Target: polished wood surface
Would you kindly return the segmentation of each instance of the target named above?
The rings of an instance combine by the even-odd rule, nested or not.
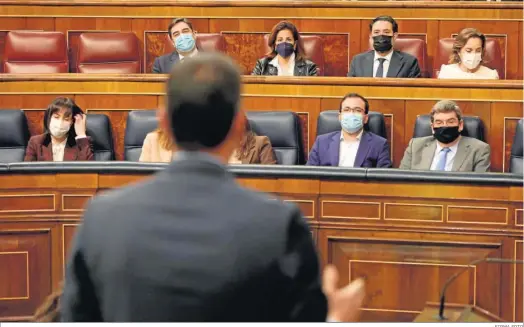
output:
[[[96,31],[133,31],[140,41],[143,52],[144,71],[150,72],[154,58],[166,52],[166,40],[164,32],[173,17],[186,17],[191,19],[197,31],[203,33],[223,33],[227,46],[226,52],[237,60],[245,73],[251,72],[257,59],[264,54],[261,45],[263,34],[268,33],[279,20],[288,19],[296,24],[302,34],[319,34],[324,40],[324,57],[329,58],[326,73],[332,76],[346,76],[352,56],[368,50],[368,25],[371,19],[382,14],[388,14],[398,20],[400,37],[419,38],[427,42],[428,71],[438,70],[434,58],[437,54],[438,39],[452,37],[465,27],[474,27],[500,43],[502,59],[506,62],[507,79],[522,79],[522,21],[523,11],[520,3],[433,1],[427,2],[409,1],[405,2],[327,1],[214,1],[67,1],[0,1],[0,57],[3,52],[3,42],[5,31],[19,29],[60,31],[66,34],[71,52],[70,58],[74,62],[77,38],[81,32]]]
[[[238,179],[242,185],[269,193],[298,205],[310,223],[320,256],[322,264],[333,263],[339,270],[342,284],[359,277],[367,279],[367,293],[362,319],[366,321],[412,321],[422,311],[428,301],[437,302],[442,284],[453,274],[473,260],[483,257],[521,258],[523,233],[516,216],[522,206],[523,186],[458,184],[446,184],[434,182],[421,182],[302,179],[298,178],[254,177],[245,176]],[[29,317],[37,305],[63,279],[63,266],[76,226],[80,223],[84,204],[97,192],[134,182],[145,177],[138,172],[132,174],[96,173],[76,173],[18,174],[0,175],[0,289],[0,320],[15,320]],[[499,316],[505,321],[522,321],[522,266],[495,264],[480,264],[458,278],[448,289],[447,298],[449,305],[473,305]],[[455,214],[457,209],[477,210],[474,217]],[[505,219],[494,218],[492,212],[504,212]]]
[[[246,110],[277,111],[293,111],[298,113],[302,122],[304,143],[308,151],[314,143],[317,131],[317,117],[321,111],[338,109],[341,97],[350,92],[357,92],[369,99],[371,110],[384,113],[394,166],[398,167],[406,147],[413,134],[413,128],[417,115],[428,113],[435,102],[442,99],[457,100],[465,115],[479,116],[484,123],[486,138],[492,149],[492,172],[508,171],[510,151],[517,122],[522,117],[523,107],[522,81],[451,81],[427,79],[386,79],[318,77],[306,78],[288,78],[244,76],[242,106]],[[80,106],[89,113],[106,113],[111,119],[117,159],[123,160],[124,137],[127,115],[130,110],[154,110],[164,103],[165,75],[94,75],[76,74],[54,75],[16,75],[2,74],[0,78],[0,97],[1,109],[18,108],[24,110],[29,121],[29,127],[32,135],[41,133],[44,110],[56,96],[72,96]]]

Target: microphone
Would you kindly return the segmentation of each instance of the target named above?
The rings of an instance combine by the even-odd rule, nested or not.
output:
[[[466,271],[472,266],[478,265],[478,264],[483,262],[492,263],[502,263],[519,264],[523,264],[524,260],[517,260],[497,258],[484,258],[478,259],[473,261],[461,270],[456,273],[449,278],[444,284],[441,291],[439,311],[438,318],[440,320],[447,320],[444,316],[445,302],[445,293],[450,284],[462,274]]]

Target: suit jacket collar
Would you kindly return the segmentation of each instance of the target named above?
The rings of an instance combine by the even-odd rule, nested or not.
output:
[[[470,144],[468,144],[465,140],[463,136],[461,136],[461,138],[458,143],[457,153],[456,154],[453,163],[452,167],[452,171],[459,171],[459,170],[464,163],[466,158],[471,150]]]
[[[173,62],[179,61],[179,54],[175,51],[173,51],[169,57],[169,61],[175,63]]]
[[[358,148],[353,167],[361,167],[371,148],[370,144],[372,140],[372,135],[364,131],[361,137],[360,143]]]
[[[397,77],[404,64],[403,56],[401,52],[394,50],[392,55],[391,60],[387,74],[387,77]]]
[[[246,157],[242,160],[242,164],[249,164],[250,162],[254,162],[255,151],[254,151],[256,143],[255,139],[253,138],[251,143],[249,145],[248,149],[248,153]]]
[[[329,146],[327,150],[328,152],[329,161],[331,165],[335,167],[339,165],[340,145],[341,131],[334,133],[330,139]]]
[[[176,151],[173,156],[173,160],[166,170],[170,173],[176,173],[181,171],[179,170],[198,170],[200,176],[203,172],[209,172],[210,174],[224,176],[233,179],[233,175],[229,173],[225,165],[216,158],[206,153],[198,151]]]
[[[437,145],[437,142],[435,138],[431,138],[424,146],[421,153],[421,166],[423,169],[430,170],[434,157]]]
[[[78,154],[78,149],[76,146],[76,144],[72,138],[68,136],[68,137],[64,151],[64,156],[63,161],[73,161],[77,160]],[[43,161],[53,161],[53,157],[51,137],[49,133],[46,133],[44,140],[42,144],[42,153]]]
[[[373,77],[374,54],[374,50],[370,50],[364,57],[364,64],[363,62],[364,76],[362,77]]]
[[[365,131],[363,131],[357,153],[355,158],[354,167],[361,167],[368,154],[371,148],[369,144],[372,140],[371,134]],[[340,153],[341,133],[340,131],[334,134],[333,134],[330,140],[328,151],[329,160],[332,166],[339,166]]]

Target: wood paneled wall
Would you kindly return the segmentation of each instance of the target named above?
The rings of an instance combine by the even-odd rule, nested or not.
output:
[[[398,167],[406,147],[413,134],[414,125],[417,115],[428,113],[435,102],[442,99],[457,100],[465,115],[479,116],[484,123],[486,139],[492,150],[492,172],[508,171],[510,151],[516,124],[523,114],[521,83],[516,81],[478,82],[469,84],[455,81],[386,79],[382,81],[371,79],[352,79],[323,77],[305,78],[278,78],[245,76],[244,80],[242,106],[246,110],[277,111],[295,111],[302,118],[304,143],[308,152],[316,139],[318,114],[322,111],[337,109],[341,98],[349,92],[357,92],[369,99],[371,110],[381,112],[385,115],[388,137],[392,152],[394,167]],[[150,75],[146,76],[91,76],[72,74],[52,77],[0,75],[0,108],[17,108],[25,110],[32,136],[41,133],[44,109],[56,96],[71,96],[87,113],[102,113],[109,116],[112,124],[114,141],[118,160],[123,160],[125,126],[128,112],[132,110],[154,110],[163,104],[165,76]]]
[[[340,285],[363,276],[367,281],[367,295],[364,306],[362,321],[412,321],[428,301],[438,301],[441,288],[446,279],[473,260],[487,256],[522,259],[522,187],[486,185],[425,183],[417,182],[392,182],[282,178],[252,178],[245,176],[238,181],[245,186],[276,195],[299,206],[310,223],[322,264],[333,263],[341,274]],[[0,175],[0,277],[0,320],[28,319],[36,307],[62,280],[64,263],[76,226],[80,223],[84,204],[98,191],[123,185],[143,177],[135,175],[85,173],[81,174],[48,174]],[[522,265],[482,264],[459,277],[447,292],[447,303],[474,304],[501,317],[506,321],[522,321]]]
[[[173,17],[187,17],[191,19],[196,30],[203,33],[224,33],[227,45],[227,53],[237,60],[245,73],[251,72],[257,59],[263,55],[262,38],[279,20],[288,19],[295,23],[302,33],[323,35],[325,45],[325,58],[329,63],[325,72],[332,76],[345,76],[353,56],[368,49],[368,25],[371,19],[382,14],[389,14],[398,20],[400,37],[420,38],[426,40],[429,59],[427,70],[440,69],[433,66],[439,38],[448,38],[467,27],[475,27],[490,37],[496,38],[501,43],[502,55],[506,62],[506,79],[522,79],[522,27],[522,6],[513,3],[407,2],[299,1],[294,3],[273,1],[179,1],[175,2],[155,1],[142,2],[138,1],[71,1],[60,0],[51,2],[33,1],[11,1],[1,0],[0,5],[0,30],[31,29],[62,32],[67,35],[71,49],[71,58],[74,62],[76,36],[83,31],[130,31],[136,34],[143,47],[144,71],[149,72],[154,58],[166,51],[165,38],[159,36],[159,32],[164,32]],[[0,57],[3,50],[3,39],[5,33],[0,32]]]

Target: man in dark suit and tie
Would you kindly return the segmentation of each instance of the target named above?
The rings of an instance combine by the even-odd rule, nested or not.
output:
[[[169,74],[174,64],[187,58],[197,55],[199,51],[196,45],[196,32],[194,31],[192,23],[188,19],[182,18],[177,18],[172,21],[168,28],[168,34],[176,50],[171,53],[161,56],[155,59],[152,70],[153,73]]]
[[[167,106],[160,119],[160,127],[170,131],[176,150],[173,162],[165,169],[146,181],[95,197],[85,211],[83,222],[77,231],[67,266],[61,312],[63,321],[300,321],[351,320],[363,299],[362,281],[337,290],[334,267],[326,268],[322,285],[319,276],[319,264],[309,229],[297,207],[241,187],[225,166],[242,139],[245,130],[246,118],[240,108],[240,75],[237,67],[227,57],[217,54],[202,54],[174,67],[167,85]]]
[[[359,54],[354,57],[351,63],[348,77],[374,77],[381,78],[385,77],[398,78],[419,78],[421,74],[417,58],[409,54],[394,50],[394,43],[398,36],[398,23],[390,16],[379,16],[372,21],[370,25],[370,42],[372,42],[374,50]]]
[[[365,98],[358,94],[354,93],[350,93],[343,98],[340,104],[339,113],[339,120],[341,124],[341,131],[336,131],[318,136],[310,153],[307,165],[316,166],[364,167],[373,168],[388,168],[392,166],[389,147],[386,139],[369,131],[365,131],[364,127],[368,120],[369,104]]]

